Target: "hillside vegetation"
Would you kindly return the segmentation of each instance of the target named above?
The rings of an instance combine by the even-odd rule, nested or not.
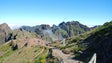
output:
[[[1,37],[0,45],[1,43],[0,50],[0,63],[58,63],[59,61],[59,59],[53,56],[52,55],[52,48],[50,50],[50,47],[52,47],[59,49],[66,54],[70,54],[71,56],[75,56],[71,59],[77,60],[82,62],[87,63],[89,62],[94,53],[96,53],[97,56],[96,63],[111,63],[112,61],[112,38],[112,21],[110,22],[108,22],[101,26],[90,29],[85,30],[86,26],[82,25],[77,25],[78,22],[74,22],[74,20],[71,24],[71,22],[64,23],[64,22],[59,25],[59,27],[61,28],[57,29],[57,26],[53,25],[54,28],[52,28],[56,30],[52,31],[54,30],[51,31],[52,26],[51,28],[49,25],[45,25],[37,26],[35,27],[42,27],[37,29],[36,28],[35,31],[32,31],[24,30],[23,28],[12,30],[14,31],[9,31],[7,32],[8,34],[2,32],[7,30],[3,28],[2,27],[0,33],[7,36]],[[65,44],[63,44],[63,41],[59,40],[57,40],[51,43],[47,43],[45,40],[47,39],[47,40],[52,41],[52,39],[62,38],[64,37],[68,37],[65,40]],[[68,31],[64,31],[66,30],[62,27],[66,25],[69,27],[70,27],[69,34],[71,35],[68,35]],[[79,28],[70,28],[74,26],[74,23],[76,26],[74,27],[81,27]],[[41,33],[41,30],[43,34],[39,36],[39,35],[36,34]],[[56,38],[56,36],[54,35],[61,36]],[[75,34],[76,32],[76,31],[80,34]],[[70,33],[72,33],[75,35],[71,36],[72,34]],[[34,33],[36,32],[38,31],[40,32],[36,33]],[[4,41],[5,39],[6,41],[6,42]],[[7,25],[6,27],[8,28]],[[45,39],[44,41],[43,38]],[[48,46],[45,45],[47,44]],[[82,27],[84,28],[81,28]],[[82,33],[79,33],[80,32]],[[54,38],[51,38],[52,37]]]
[[[47,63],[46,59],[47,59],[48,52],[48,48],[46,48],[44,47],[45,43],[45,41],[44,41],[40,38],[39,37],[39,36],[34,33],[28,32],[24,30],[20,29],[21,30],[17,29],[19,30],[15,30],[12,32],[11,39],[9,41],[4,44],[0,46],[0,63]]]
[[[112,30],[112,21],[110,22],[108,22],[101,26],[97,28],[85,33],[75,37],[73,37],[66,39],[66,46],[61,45],[63,44],[55,43],[50,46],[55,46],[60,49],[65,53],[67,54],[69,53],[73,53],[75,55],[74,59],[76,59],[85,62],[83,63],[87,63],[91,58],[94,53],[98,54],[97,55],[97,63],[111,63],[112,58],[111,53],[112,55],[112,38],[111,40],[112,36],[112,32],[111,34]],[[61,46],[56,46],[59,45]]]

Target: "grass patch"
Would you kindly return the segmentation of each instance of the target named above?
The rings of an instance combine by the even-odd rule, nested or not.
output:
[[[46,61],[48,55],[47,51],[49,50],[47,49],[45,49],[43,53],[36,59],[34,63],[47,63],[47,59]]]

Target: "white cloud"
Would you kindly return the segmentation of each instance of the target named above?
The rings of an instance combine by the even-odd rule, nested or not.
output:
[[[22,26],[23,25],[12,24],[8,24],[8,26],[12,29],[16,29]]]

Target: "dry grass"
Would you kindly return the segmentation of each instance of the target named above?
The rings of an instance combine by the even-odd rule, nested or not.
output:
[[[41,40],[43,39],[38,38],[38,36],[36,34],[28,32],[23,30],[24,31],[16,30],[13,32],[13,35],[16,35],[17,33],[16,39],[13,40],[13,39],[6,43],[1,46],[0,47],[0,63],[35,63],[33,62],[37,61],[38,56],[37,56],[38,54],[40,58],[42,53],[43,54],[44,51],[41,50],[43,50],[43,46],[45,46],[45,41]],[[15,50],[12,49],[12,46],[13,45],[17,45],[17,49]],[[42,52],[41,53],[41,54],[38,53]],[[34,61],[31,60],[34,59]],[[9,44],[13,44],[11,45]],[[44,59],[45,61],[45,58]]]
[[[1,62],[0,63],[8,63],[6,62],[11,63],[26,63],[31,61],[33,57],[34,57],[41,51],[41,47],[37,46],[35,47],[25,47],[21,49],[15,51],[11,51],[11,49],[8,53],[9,55],[5,54],[3,58],[2,57],[2,61],[0,58]],[[11,54],[9,54],[9,53],[10,53]],[[6,55],[7,55],[7,56],[6,57]]]

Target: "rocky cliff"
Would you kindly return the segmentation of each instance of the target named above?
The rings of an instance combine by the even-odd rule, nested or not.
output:
[[[9,39],[10,41],[11,36],[10,38],[11,32],[11,30],[9,26],[5,23],[1,24],[0,25],[0,45],[8,41]]]

